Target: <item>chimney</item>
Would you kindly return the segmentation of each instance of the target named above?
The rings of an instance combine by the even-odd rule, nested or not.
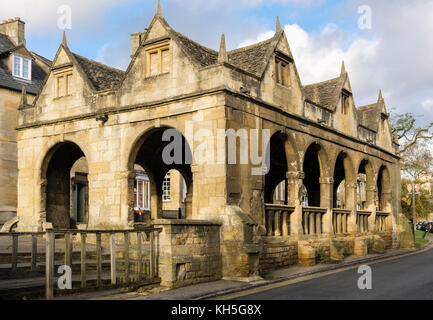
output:
[[[0,25],[0,33],[7,35],[14,43],[17,46],[22,45],[26,46],[25,33],[25,22],[21,21],[22,20],[18,17],[13,18],[15,19],[10,18],[7,20],[3,20],[1,24]]]
[[[139,32],[135,32],[137,33],[131,35],[132,43],[132,49],[131,58],[133,57],[136,51],[139,47],[141,42],[142,36],[143,35]]]

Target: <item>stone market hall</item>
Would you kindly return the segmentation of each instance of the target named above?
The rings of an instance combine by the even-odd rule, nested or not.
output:
[[[350,255],[364,255],[400,246],[400,173],[399,158],[396,154],[398,143],[391,133],[388,114],[381,92],[376,102],[366,106],[356,106],[349,78],[344,63],[336,78],[309,85],[302,85],[288,41],[278,19],[274,37],[247,47],[227,51],[223,35],[219,52],[205,47],[171,28],[163,17],[159,2],[157,12],[147,30],[132,35],[132,52],[130,64],[125,72],[88,59],[71,51],[64,36],[48,74],[32,104],[22,103],[19,109],[18,144],[18,231],[41,231],[49,226],[68,229],[73,218],[79,228],[134,228],[139,210],[141,222],[163,228],[159,237],[160,255],[159,267],[163,283],[174,286],[223,278],[230,279],[255,278],[261,271],[297,264],[312,265],[319,262],[340,261]],[[196,146],[205,143],[188,134],[202,129],[214,134],[205,138],[208,153],[221,154],[221,147],[215,141],[219,130],[270,130],[270,142],[264,147],[260,147],[259,155],[270,151],[269,169],[265,175],[252,175],[253,164],[232,164],[226,159],[209,163],[199,162],[192,154]],[[182,164],[166,165],[161,156],[169,142],[162,139],[166,129],[174,129],[181,134],[184,151]],[[167,178],[169,171],[176,175],[177,205],[164,209],[170,182]],[[80,215],[72,204],[71,177],[82,183]],[[168,215],[164,211],[177,212],[181,213]]]

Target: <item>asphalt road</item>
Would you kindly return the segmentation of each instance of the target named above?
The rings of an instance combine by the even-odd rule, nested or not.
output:
[[[370,265],[372,272],[372,290],[360,290],[358,287],[358,279],[363,275],[358,273],[358,268],[348,270],[314,279],[304,281],[265,291],[250,294],[236,297],[235,300],[303,300],[361,300],[365,299],[382,300],[433,300],[433,250],[389,261],[386,261]]]

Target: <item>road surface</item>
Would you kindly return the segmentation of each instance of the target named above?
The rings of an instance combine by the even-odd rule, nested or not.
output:
[[[381,262],[369,265],[372,271],[372,290],[360,290],[358,287],[358,279],[363,275],[358,273],[358,267],[328,275],[291,284],[278,284],[282,287],[273,288],[269,290],[265,288],[261,288],[237,294],[227,298],[237,300],[336,300],[344,299],[355,300],[369,299],[380,300],[418,300],[433,299],[433,249],[420,253],[388,261]]]

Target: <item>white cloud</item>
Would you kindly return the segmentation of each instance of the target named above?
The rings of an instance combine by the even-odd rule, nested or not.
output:
[[[63,5],[67,5],[71,7],[72,19],[72,29],[90,28],[88,26],[97,26],[101,21],[107,9],[115,5],[119,5],[130,2],[131,0],[66,0],[49,0],[39,1],[15,0],[13,1],[1,1],[0,6],[0,19],[5,19],[15,17],[19,17],[26,22],[27,33],[46,34],[51,31],[58,32],[57,23],[60,16],[57,12],[58,8]]]
[[[353,88],[356,95],[359,84],[365,85],[367,80],[373,85],[379,85],[380,77],[372,82],[370,73],[364,67],[374,61],[380,44],[380,40],[371,40],[363,38],[357,38],[353,39],[349,46],[345,49],[343,44],[344,40],[343,31],[338,28],[335,24],[329,24],[323,27],[321,31],[316,34],[307,32],[297,24],[285,25],[284,29],[290,45],[303,84],[318,82],[333,78],[340,74],[342,60],[344,60],[350,76]],[[243,41],[240,45],[240,47],[268,39],[272,37],[275,33],[274,31],[266,31],[258,35],[256,39]]]

